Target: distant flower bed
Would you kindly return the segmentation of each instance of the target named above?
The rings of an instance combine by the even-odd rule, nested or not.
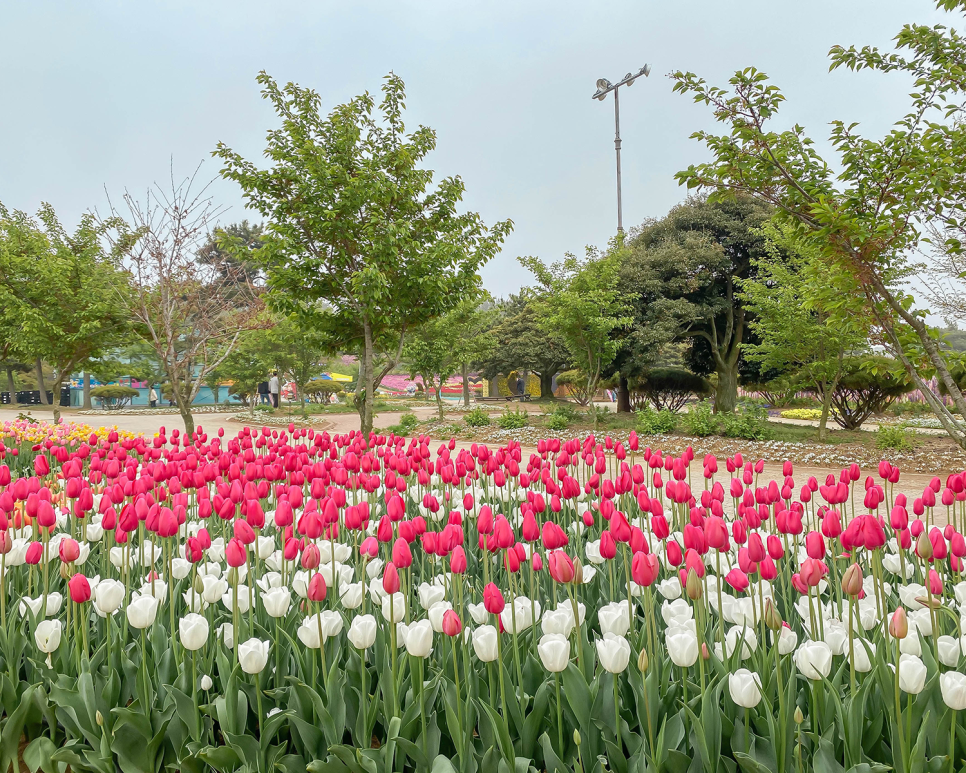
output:
[[[819,409],[810,409],[805,408],[801,409],[792,409],[781,411],[780,416],[785,419],[806,420],[821,420],[822,411]]]

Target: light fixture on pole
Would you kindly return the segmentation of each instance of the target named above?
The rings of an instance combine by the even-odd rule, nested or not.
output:
[[[591,98],[603,101],[608,93],[613,92],[615,109],[615,143],[617,178],[617,195],[618,233],[623,233],[622,220],[621,179],[621,165],[620,161],[621,143],[619,128],[619,87],[632,85],[637,78],[642,76],[647,77],[651,70],[650,65],[646,64],[635,74],[627,73],[622,80],[615,84],[611,84],[607,79],[603,78],[596,80],[597,90]]]

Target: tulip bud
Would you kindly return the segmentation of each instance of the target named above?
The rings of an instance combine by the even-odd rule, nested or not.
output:
[[[573,582],[578,585],[583,584],[583,576],[582,563],[578,557],[574,561],[574,578]]]
[[[707,644],[703,642],[701,645],[701,655],[703,660],[707,662],[710,658],[710,652]]]
[[[908,619],[904,608],[899,607],[893,614],[890,620],[889,627],[889,631],[892,636],[897,639],[904,639],[908,633]]]
[[[649,659],[645,648],[640,651],[639,657],[637,663],[638,667],[642,674],[647,672],[649,665]]]
[[[852,597],[859,596],[863,590],[863,577],[861,568],[857,563],[852,563],[846,570],[843,575],[841,583],[842,591]]]
[[[59,571],[60,575],[63,580],[69,580],[71,574],[67,563],[61,563]]]
[[[579,731],[575,728],[573,735],[574,743],[579,747],[581,743],[581,737]]]
[[[796,706],[794,714],[794,720],[797,725],[801,725],[804,721],[804,716],[802,711],[800,707]]]
[[[686,592],[688,596],[693,602],[701,599],[703,595],[703,587],[701,581],[693,568],[688,570],[686,585]]]
[[[922,531],[917,539],[916,548],[917,555],[922,559],[928,561],[933,558],[933,549],[932,544],[925,531]]]
[[[781,617],[773,603],[771,598],[767,598],[763,613],[763,619],[766,625],[773,631],[777,632],[782,628],[783,622]]]
[[[104,723],[104,718],[100,710],[97,710],[95,715],[96,723],[100,727],[102,727]]]
[[[201,595],[204,591],[204,584],[202,576],[196,574],[192,583],[192,587],[195,594]]]

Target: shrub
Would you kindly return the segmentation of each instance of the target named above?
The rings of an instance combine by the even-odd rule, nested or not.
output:
[[[465,413],[463,417],[466,424],[470,427],[480,427],[490,425],[491,421],[490,417],[487,411],[480,407],[477,407]]]
[[[636,426],[639,433],[647,435],[669,434],[676,428],[679,416],[672,410],[663,410],[655,411],[646,403],[637,411]]]
[[[504,429],[519,429],[528,426],[529,422],[529,414],[525,409],[513,410],[507,408],[497,419],[498,426]]]
[[[891,449],[901,451],[908,451],[913,449],[915,444],[913,439],[914,431],[908,431],[904,425],[894,425],[892,426],[883,424],[878,427],[876,434],[876,444],[879,449]]]
[[[721,434],[727,437],[751,440],[766,440],[770,435],[770,429],[768,425],[766,412],[760,408],[749,407],[720,417],[721,422]]]
[[[569,395],[579,404],[585,406],[589,404],[593,396],[587,391],[587,377],[580,370],[569,370],[557,375],[556,380],[558,385],[565,387]]]
[[[912,385],[905,372],[899,371],[895,361],[883,356],[869,356],[851,360],[832,395],[833,419],[844,429],[853,430],[858,429],[872,415],[883,411],[899,397],[911,391]]]
[[[398,435],[407,435],[411,433],[413,429],[417,426],[419,422],[415,414],[410,413],[406,413],[401,416],[398,424],[390,426],[388,429],[391,433]]]
[[[710,403],[703,401],[691,407],[689,411],[681,416],[681,422],[687,434],[698,437],[706,437],[718,433],[719,423],[717,417],[713,414]]]
[[[795,396],[801,387],[797,381],[786,377],[780,377],[764,383],[749,383],[744,385],[745,391],[756,393],[771,407],[789,406],[795,403]]]
[[[570,421],[565,415],[555,412],[550,414],[546,424],[548,429],[560,431],[565,430],[569,427]]]
[[[305,397],[314,402],[321,403],[327,403],[331,394],[340,394],[343,390],[344,384],[333,380],[325,379],[315,379],[307,383],[302,390]]]
[[[798,409],[791,409],[782,411],[780,415],[782,418],[802,420],[820,420],[822,413],[822,409],[802,408]]]
[[[90,390],[91,396],[100,399],[104,407],[109,410],[118,409],[130,403],[134,398],[140,394],[139,390],[129,387],[117,385],[105,385],[96,387]]]
[[[631,384],[632,400],[639,402],[648,401],[656,410],[678,412],[692,396],[705,397],[711,394],[711,384],[705,379],[692,373],[686,369],[674,367],[652,369]]]

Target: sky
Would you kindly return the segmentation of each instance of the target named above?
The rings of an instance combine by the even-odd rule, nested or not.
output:
[[[137,195],[174,172],[180,179],[201,164],[198,180],[217,178],[219,166],[210,154],[219,140],[261,165],[266,131],[276,125],[275,114],[261,97],[255,78],[259,71],[318,90],[326,110],[367,90],[376,93],[389,70],[404,78],[407,88],[407,126],[428,125],[437,131],[438,147],[425,161],[440,177],[459,174],[466,184],[465,206],[492,223],[509,217],[515,226],[502,251],[483,269],[484,285],[501,297],[532,281],[515,258],[531,254],[552,261],[591,245],[604,246],[617,230],[613,100],[591,100],[598,77],[614,82],[649,63],[652,75],[620,90],[624,228],[661,216],[686,196],[673,174],[707,157],[690,133],[715,127],[709,109],[673,92],[669,72],[686,69],[722,86],[736,69],[753,66],[767,73],[787,97],[777,129],[796,122],[805,126],[825,151],[829,120],[859,121],[868,137],[879,137],[906,110],[909,85],[898,76],[828,71],[828,50],[833,44],[888,46],[905,22],[959,24],[960,18],[936,11],[930,0],[739,0],[637,0],[625,2],[499,2],[415,0],[332,2],[322,0],[58,1],[8,2],[0,19],[0,201],[9,208],[34,211],[43,200],[52,204],[66,225],[127,190]],[[251,218],[235,183],[217,179],[210,189],[226,223]]]

